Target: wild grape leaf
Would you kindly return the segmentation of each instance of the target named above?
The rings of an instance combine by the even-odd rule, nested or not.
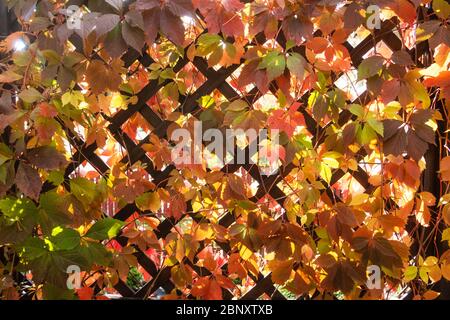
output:
[[[124,224],[125,223],[117,219],[109,218],[103,218],[95,223],[88,231],[84,236],[92,239],[99,240],[111,239],[117,235]]]
[[[57,227],[52,230],[50,240],[54,245],[54,250],[70,250],[74,249],[80,245],[80,241],[81,239],[80,234],[76,230],[68,228]]]
[[[238,88],[244,88],[248,85],[253,83],[256,84],[257,88],[263,93],[267,92],[268,88],[268,84],[269,82],[267,72],[263,70],[258,69],[259,64],[261,63],[261,59],[254,59],[244,65],[238,79]]]
[[[446,99],[450,99],[450,71],[442,71],[435,77],[431,77],[424,80],[423,84],[427,87],[439,87],[441,92],[440,92],[442,97]]]
[[[97,36],[100,37],[108,33],[114,29],[119,23],[121,19],[119,15],[115,14],[103,14],[103,15],[96,17],[95,17],[94,21],[95,31]]]
[[[164,207],[163,211],[167,217],[172,217],[176,219],[174,220],[179,220],[185,213],[186,215],[187,208],[186,201],[184,197],[181,193],[175,191],[170,193],[170,197],[168,201],[164,201]]]
[[[344,17],[344,27],[349,29],[354,30],[362,24],[364,23],[364,17],[358,12],[362,9],[361,5],[355,2],[351,2],[346,8],[345,10]]]
[[[70,204],[67,196],[63,196],[55,192],[57,191],[52,191],[41,194],[39,201],[38,221],[45,234],[50,234],[54,227],[61,225],[69,225],[72,221],[72,216],[69,212],[69,208]]]
[[[283,74],[286,66],[286,59],[283,55],[276,51],[271,51],[265,56],[263,58],[261,62],[258,66],[258,69],[265,69],[267,73],[268,80],[269,82]]]
[[[32,87],[30,87],[20,92],[18,96],[20,96],[18,97],[24,101],[24,102],[31,103],[35,102],[43,98],[42,94],[34,88]]]
[[[112,253],[106,249],[102,243],[83,241],[77,249],[87,262],[89,266],[95,264],[104,266],[108,266],[111,262],[112,258]]]
[[[26,196],[32,199],[38,201],[39,197],[42,187],[42,182],[40,177],[38,171],[27,164],[21,162],[16,173],[15,182],[20,191]]]
[[[233,174],[230,174],[226,180],[225,185],[223,189],[222,198],[225,200],[235,199],[236,200],[243,200],[247,199],[246,194],[246,188],[244,183],[241,177],[239,177]]]
[[[208,277],[201,277],[194,283],[192,287],[191,294],[196,297],[206,300],[222,300],[222,291],[221,287],[216,280]]]
[[[384,62],[384,58],[380,56],[372,56],[362,61],[358,67],[358,80],[366,79],[371,77],[375,75],[380,71],[382,67]]]
[[[294,132],[298,126],[305,126],[305,120],[303,114],[298,111],[297,110],[300,105],[297,103],[293,103],[290,107],[288,111],[286,111],[279,109],[273,111],[269,117],[267,122],[269,126],[269,128],[273,129],[277,129],[285,132],[290,139],[292,137]]]
[[[442,158],[440,161],[440,169],[441,179],[444,181],[450,181],[450,156],[449,156]]]
[[[287,57],[286,61],[286,65],[290,72],[294,74],[297,78],[297,79],[302,80],[304,76],[305,70],[307,63],[305,59],[300,54],[296,53],[293,53]]]
[[[6,71],[0,74],[0,83],[9,83],[14,82],[23,78],[23,76],[14,72],[15,71],[10,70],[6,70]]]
[[[245,6],[238,0],[193,0],[194,6],[199,9],[204,18],[208,28],[208,33],[215,34],[221,32],[226,36],[239,36],[244,34],[244,25],[238,12]]]
[[[123,24],[122,22],[122,36],[126,43],[140,53],[141,52],[145,42],[145,37],[143,32],[140,28],[131,26],[128,22],[124,22]]]
[[[322,280],[321,285],[326,289],[332,291],[340,290],[344,293],[348,293],[355,287],[355,283],[360,284],[365,282],[365,270],[361,266],[357,266],[356,263],[343,259],[335,260],[335,258],[328,254],[325,254],[316,259],[316,264],[325,270],[327,274],[325,278]]]
[[[415,160],[418,162],[428,149],[428,144],[435,144],[435,136],[432,128],[425,124],[431,117],[430,110],[419,110],[411,116],[409,126],[401,121],[388,119],[383,121],[384,131],[384,146],[383,146],[385,154],[401,155],[406,152]]]
[[[368,234],[363,234],[363,232],[356,232],[353,238],[352,245],[355,250],[356,251],[363,254],[363,261],[369,261],[375,265],[384,266],[391,270],[396,267],[402,267],[403,265],[402,260],[398,253],[395,251],[391,241],[379,235],[372,237]]]
[[[105,40],[104,43],[105,48],[109,55],[113,58],[117,58],[121,56],[127,49],[127,44],[124,40],[122,36],[121,26],[122,25],[118,24],[109,32],[108,32]]]
[[[136,198],[136,204],[139,209],[143,211],[149,210],[153,212],[157,212],[160,209],[161,205],[161,201],[159,196],[157,192],[147,192]]]
[[[276,260],[271,260],[273,261],[269,261],[268,266],[269,270],[271,270],[271,278],[274,283],[279,285],[283,285],[290,279],[293,274],[293,261],[291,260],[286,260],[282,261]]]
[[[389,6],[391,7],[394,12],[398,15],[400,19],[407,23],[411,25],[413,25],[417,17],[416,8],[412,3],[407,0],[394,0]]]
[[[66,271],[69,266],[74,265],[79,266],[82,270],[86,270],[89,266],[86,260],[76,249],[74,250],[48,251],[47,247],[40,247],[45,249],[45,251],[41,250],[38,257],[34,259],[28,259],[26,265],[20,268],[26,270],[33,270],[33,281],[40,284],[44,283],[50,283],[62,288],[66,287],[67,277],[68,275]],[[37,249],[37,243],[32,246],[28,243],[26,243],[22,246],[25,257],[26,256],[31,253],[35,253]]]
[[[120,74],[115,70],[100,60],[92,60],[89,64],[86,70],[86,81],[89,85],[90,89],[94,94],[98,94],[102,93],[107,90],[116,91],[118,90],[118,88],[122,81]],[[130,41],[136,41],[135,39]],[[137,43],[133,44],[137,46]]]
[[[440,24],[440,21],[434,20],[430,20],[419,24],[417,28],[416,35],[416,40],[418,43],[429,39],[436,33],[439,28]]]
[[[400,82],[398,79],[394,78],[395,79],[388,80],[383,82],[381,89],[381,97],[384,104],[388,104],[396,99],[400,92]]]
[[[179,16],[177,16],[168,10],[162,10],[160,17],[160,27],[161,31],[166,37],[177,45],[182,46],[184,41],[184,32],[185,30],[182,21]]]
[[[294,41],[298,45],[302,44],[306,40],[312,37],[314,32],[314,28],[313,24],[309,18],[303,16],[301,13],[297,13],[285,18],[282,22],[282,29],[286,39]]]
[[[396,64],[403,66],[410,66],[415,64],[408,52],[401,50],[393,53],[390,59]]]
[[[135,6],[135,10],[142,12],[144,20],[144,29],[146,36],[146,40],[149,44],[153,44],[159,31],[175,44],[180,46],[183,45],[185,33],[185,29],[181,17],[194,17],[194,9],[190,0],[169,0],[162,2],[155,0],[137,0]]]
[[[259,33],[263,31],[267,39],[275,38],[278,27],[278,20],[272,10],[264,4],[256,2],[250,2],[250,11],[253,15],[253,19],[250,23],[249,27],[249,31],[251,36],[255,36]]]
[[[67,165],[67,161],[64,155],[57,150],[53,147],[49,146],[42,146],[31,149],[27,151],[26,157],[32,165],[42,169],[51,170],[61,169]]]

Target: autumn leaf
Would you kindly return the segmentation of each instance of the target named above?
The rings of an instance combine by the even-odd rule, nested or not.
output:
[[[30,162],[33,165],[41,169],[54,170],[63,168],[67,163],[66,157],[54,148],[55,147],[48,146],[43,146],[28,150],[26,157]]]
[[[201,13],[205,18],[209,33],[215,34],[221,32],[226,36],[238,36],[243,35],[244,29],[244,25],[238,12],[245,6],[238,0],[193,0],[194,6],[199,9]]]
[[[159,196],[157,192],[147,192],[136,198],[136,204],[140,210],[144,211],[149,210],[153,212],[157,212],[160,209],[161,205],[161,201]]]
[[[275,51],[271,51],[265,56],[263,58],[261,62],[258,66],[258,69],[265,69],[267,73],[268,80],[269,82],[283,74],[286,67],[286,58],[281,54]]]
[[[356,251],[362,253],[364,260],[368,260],[372,263],[377,265],[384,266],[390,269],[402,266],[402,261],[400,257],[392,245],[390,240],[386,239],[379,235],[372,237],[366,235],[362,236],[362,232],[354,235],[353,238],[352,245]]]
[[[379,56],[372,56],[362,61],[360,65],[358,67],[358,80],[366,79],[374,76],[379,73],[379,72],[383,66],[384,61],[383,57]]]
[[[307,63],[305,59],[301,55],[297,53],[292,53],[294,54],[289,55],[286,60],[286,65],[289,70],[300,80],[303,79],[305,73],[305,69],[307,65]]]
[[[441,179],[444,181],[450,181],[450,156],[449,156],[442,158],[440,161],[440,169]]]
[[[412,115],[410,121],[409,126],[401,121],[395,120],[386,120],[383,122],[384,126],[384,150],[386,154],[400,155],[406,152],[410,156],[417,161],[423,156],[428,148],[428,144],[435,144],[435,139],[433,129],[425,124],[431,117],[429,110],[419,110]]]
[[[142,12],[144,23],[144,29],[146,36],[146,40],[149,45],[153,44],[159,31],[170,40],[177,45],[182,46],[184,41],[185,28],[181,19],[183,16],[192,17],[194,12],[194,9],[190,0],[170,0],[163,2],[155,0],[138,0],[135,5],[136,10]]]
[[[294,102],[289,108],[287,112],[283,110],[279,109],[272,111],[271,115],[267,121],[268,125],[273,129],[277,129],[285,132],[290,139],[292,137],[295,131],[298,126],[305,126],[305,120],[303,115],[297,110],[300,105]]]
[[[25,196],[29,197],[34,200],[38,200],[42,187],[42,182],[40,177],[38,171],[25,163],[21,162],[16,173],[15,182],[18,188],[23,192]]]

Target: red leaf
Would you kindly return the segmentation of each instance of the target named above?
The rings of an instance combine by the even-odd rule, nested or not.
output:
[[[90,287],[81,287],[83,288],[76,289],[77,294],[80,300],[92,300],[94,291],[94,289]]]
[[[208,28],[208,32],[212,34],[221,32],[226,36],[239,36],[244,34],[244,27],[239,12],[244,6],[239,0],[193,0],[194,6],[198,8],[205,19]]]
[[[293,103],[287,112],[280,109],[272,111],[272,115],[268,119],[268,124],[270,128],[274,129],[278,129],[285,132],[290,139],[292,137],[294,132],[298,126],[305,126],[305,120],[303,115],[297,110],[300,105],[299,103]]]

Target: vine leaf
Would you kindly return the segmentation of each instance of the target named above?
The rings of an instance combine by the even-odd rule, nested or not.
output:
[[[21,162],[16,173],[15,182],[18,188],[23,192],[25,196],[37,201],[39,197],[42,187],[42,182],[40,177],[38,171],[25,163]]]
[[[66,157],[54,148],[55,147],[48,146],[41,146],[33,149],[29,149],[26,156],[30,163],[35,166],[42,169],[50,170],[54,170],[63,168],[67,163]]]

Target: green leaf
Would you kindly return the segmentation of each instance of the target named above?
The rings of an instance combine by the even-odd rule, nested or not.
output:
[[[109,218],[104,218],[104,219],[97,221],[88,231],[85,236],[97,240],[101,240],[110,239],[116,236],[121,228],[125,223],[117,219]]]
[[[282,75],[286,67],[286,60],[284,56],[278,52],[276,51],[271,51],[265,56],[264,56],[262,60],[258,66],[258,69],[266,69],[269,82],[278,77]]]
[[[376,133],[369,125],[365,124],[362,128],[363,129],[358,130],[357,135],[357,137],[361,145],[370,144],[371,140],[377,139],[377,137]]]
[[[46,283],[43,287],[43,295],[45,300],[73,300],[76,298],[73,290],[56,286],[50,283]]]
[[[54,170],[50,172],[47,178],[47,180],[54,184],[56,186],[58,186],[64,182],[64,172],[59,170]]]
[[[371,77],[375,75],[380,71],[383,66],[384,60],[384,58],[380,56],[372,56],[362,61],[358,68],[358,80],[366,79]]]
[[[31,103],[35,102],[43,98],[42,94],[34,88],[30,87],[30,88],[24,90],[18,95],[20,99],[22,99],[24,102]]]
[[[79,266],[81,270],[85,270],[88,268],[88,264],[85,258],[76,250],[63,250],[59,251],[45,251],[45,253],[34,259],[28,261],[19,268],[23,271],[33,270],[33,282],[37,284],[48,283],[55,285],[61,288],[66,287],[66,283],[68,275],[66,272],[68,267],[72,265]]]
[[[41,239],[36,237],[30,237],[24,241],[20,247],[21,257],[27,260],[33,260],[41,257],[46,254],[47,254],[48,250],[47,246],[44,240]]]
[[[102,266],[109,266],[111,262],[112,258],[112,253],[107,250],[101,243],[93,242],[88,242],[86,241],[77,249],[82,256],[88,261],[88,265],[90,266],[94,264]]]
[[[79,177],[80,178],[75,178],[70,180],[70,186],[72,194],[82,203],[87,207],[93,202],[95,201],[99,194],[98,193],[96,184],[88,179]]]
[[[34,203],[30,200],[26,198],[20,198],[8,197],[0,200],[0,211],[2,211],[5,217],[9,219],[9,225],[17,221],[20,221],[23,217],[37,215],[37,209]]]
[[[383,136],[384,132],[384,127],[382,122],[372,118],[367,120],[367,124],[381,136]]]
[[[0,143],[0,165],[4,164],[7,161],[11,159],[12,159],[13,155],[12,151],[10,149],[6,144],[2,143]]]
[[[54,245],[56,250],[70,250],[76,248],[80,243],[80,239],[81,239],[80,235],[76,230],[67,228],[56,227],[52,231],[51,241]]]
[[[363,119],[364,117],[365,112],[363,107],[361,105],[357,104],[353,104],[349,105],[348,109],[352,114],[356,115],[359,119]]]
[[[139,209],[143,211],[145,211],[149,210],[153,212],[157,212],[160,209],[161,205],[161,201],[158,193],[156,192],[147,192],[136,198],[136,204]]]
[[[67,211],[67,197],[57,194],[56,191],[51,191],[40,195],[39,208],[38,219],[39,223],[43,230],[45,234],[50,234],[54,227],[61,225],[66,225],[71,223],[71,217]]]

